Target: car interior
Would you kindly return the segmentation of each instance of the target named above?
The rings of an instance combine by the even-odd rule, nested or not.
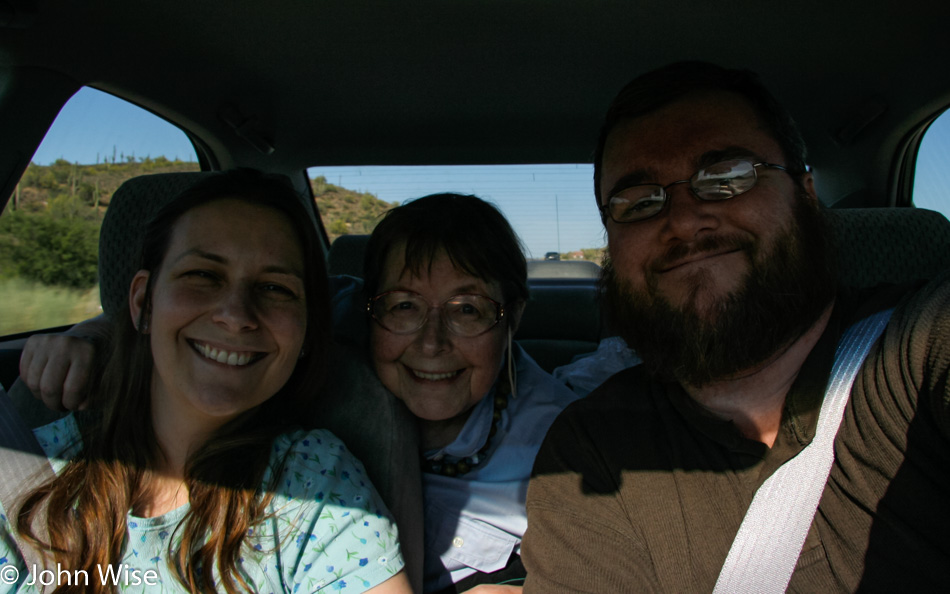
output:
[[[699,59],[754,71],[797,119],[809,148],[808,158],[822,203],[829,209],[844,284],[862,286],[932,277],[950,264],[950,224],[943,215],[915,207],[913,190],[918,148],[927,129],[950,104],[950,79],[940,74],[939,65],[950,59],[950,3],[928,0],[902,4],[889,1],[803,0],[792,3],[703,3],[686,0],[588,1],[495,0],[386,2],[381,0],[262,3],[245,0],[166,1],[161,3],[0,0],[0,206],[8,204],[45,134],[65,103],[84,86],[98,89],[143,108],[182,130],[194,147],[201,171],[244,166],[287,175],[301,195],[311,195],[309,167],[355,165],[477,165],[590,163],[603,113],[615,93],[633,76],[674,61]],[[548,372],[595,348],[611,331],[599,308],[598,268],[590,262],[532,261],[531,297],[516,338]],[[123,298],[123,277],[109,258],[123,258],[148,215],[147,197],[163,196],[200,173],[139,177],[113,196],[115,206],[124,191],[131,208],[100,236],[100,288],[104,312],[109,298]],[[309,201],[322,235],[330,273],[360,276],[367,234],[344,235],[332,243],[313,199]],[[9,388],[16,378],[19,354],[27,335],[57,328],[37,328],[0,337],[0,384]],[[393,461],[383,460],[370,473],[394,509],[419,495],[391,489],[400,480]],[[395,411],[377,437],[386,441],[406,423]],[[412,454],[414,444],[401,441],[392,457]],[[344,438],[351,433],[344,418],[337,429]],[[419,511],[395,512],[406,519]]]

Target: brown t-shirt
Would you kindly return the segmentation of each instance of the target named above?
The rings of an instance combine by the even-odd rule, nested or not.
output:
[[[809,356],[786,399],[780,432],[772,448],[743,437],[731,423],[712,417],[677,385],[658,383],[637,367],[615,375],[596,391],[565,410],[551,428],[537,459],[527,499],[528,529],[521,548],[528,574],[526,593],[591,592],[711,592],[741,522],[759,484],[811,441],[838,340],[851,323],[873,312],[899,304],[880,341],[872,349],[856,379],[835,444],[836,458],[788,592],[883,591],[944,591],[950,588],[950,286],[947,275],[916,291],[885,289],[863,294],[840,293],[828,328]]]

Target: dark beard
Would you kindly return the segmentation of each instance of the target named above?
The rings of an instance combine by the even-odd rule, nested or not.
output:
[[[827,228],[819,209],[801,191],[794,205],[793,224],[776,237],[769,255],[756,253],[764,246],[756,246],[730,238],[710,240],[707,250],[727,240],[744,250],[752,266],[740,288],[699,312],[697,302],[705,283],[702,274],[695,277],[696,282],[682,309],[677,309],[664,297],[656,294],[655,283],[643,290],[635,290],[615,272],[610,261],[606,259],[602,278],[605,305],[614,328],[640,356],[651,373],[661,378],[695,386],[706,385],[718,379],[726,379],[765,362],[811,327],[831,301],[835,291],[836,275]]]

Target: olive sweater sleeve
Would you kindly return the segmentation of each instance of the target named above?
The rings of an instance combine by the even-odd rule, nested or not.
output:
[[[910,310],[919,311],[919,315],[911,317],[904,334],[906,342],[912,345],[911,349],[920,349],[919,357],[915,357],[913,350],[910,358],[912,370],[919,375],[920,393],[927,396],[927,402],[920,402],[919,406],[928,407],[938,428],[946,438],[950,439],[950,270],[942,278],[929,284],[913,297]]]

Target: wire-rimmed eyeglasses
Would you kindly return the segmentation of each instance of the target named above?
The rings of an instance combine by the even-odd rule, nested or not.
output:
[[[675,181],[665,186],[657,184],[639,184],[627,187],[610,197],[607,203],[600,207],[603,218],[609,218],[618,223],[628,223],[641,221],[655,216],[661,212],[669,200],[668,188],[680,184],[688,183],[694,196],[702,201],[719,201],[731,199],[752,189],[757,184],[757,169],[763,167],[787,171],[786,167],[765,162],[754,162],[743,159],[735,159],[720,162],[700,169],[689,179]]]
[[[437,306],[432,306],[420,295],[411,291],[395,290],[385,292],[370,299],[367,304],[367,311],[377,323],[387,330],[396,334],[412,334],[421,329],[426,323],[430,310],[435,309],[439,310],[442,321],[450,332],[460,337],[475,337],[488,331],[504,318],[505,312],[502,304],[486,296],[478,294],[460,294],[449,298]]]

